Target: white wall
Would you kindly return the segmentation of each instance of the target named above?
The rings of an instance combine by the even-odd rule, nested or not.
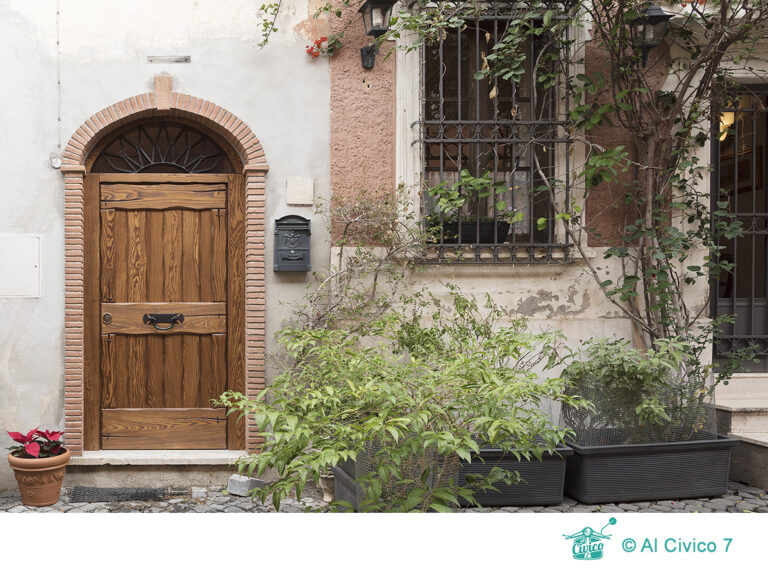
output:
[[[293,27],[308,17],[307,0],[284,0],[277,33],[263,50],[258,48],[261,3],[250,0],[205,1],[179,0],[134,0],[130,2],[98,2],[94,0],[0,0],[0,47],[3,84],[0,94],[0,168],[3,174],[0,186],[0,234],[41,234],[42,296],[30,299],[0,298],[0,429],[63,428],[63,338],[64,314],[63,179],[61,173],[49,165],[49,155],[63,148],[74,131],[92,114],[122,99],[153,90],[153,75],[167,73],[174,77],[174,90],[210,100],[240,117],[262,142],[270,168],[267,177],[267,333],[269,341],[288,311],[281,303],[296,300],[303,296],[306,274],[274,274],[271,269],[274,219],[290,213],[311,216],[312,208],[286,206],[284,181],[288,178],[314,178],[316,196],[328,196],[330,175],[329,138],[329,75],[327,58],[310,59],[305,52],[306,41]],[[324,265],[329,254],[321,220],[313,218],[313,266]],[[191,55],[191,64],[147,64],[148,55]],[[0,464],[0,488],[13,483],[9,468]]]

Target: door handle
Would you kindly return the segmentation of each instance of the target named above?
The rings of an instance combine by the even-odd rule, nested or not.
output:
[[[172,329],[174,325],[182,323],[184,320],[184,315],[181,313],[145,313],[143,317],[143,322],[147,325],[152,325],[155,329],[163,331]],[[166,324],[166,327],[160,327],[159,324]]]

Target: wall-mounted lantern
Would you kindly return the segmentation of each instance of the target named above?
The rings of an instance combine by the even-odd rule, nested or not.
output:
[[[648,4],[639,17],[633,20],[629,23],[630,29],[630,40],[633,48],[642,52],[642,67],[646,66],[649,51],[656,46],[660,45],[667,33],[669,21],[674,15],[666,13],[662,8],[653,4]]]
[[[362,14],[366,35],[377,38],[388,31],[392,9],[398,0],[366,0],[360,8],[358,12]],[[368,69],[374,68],[375,56],[378,52],[378,46],[375,44],[361,48],[361,60],[363,68]]]

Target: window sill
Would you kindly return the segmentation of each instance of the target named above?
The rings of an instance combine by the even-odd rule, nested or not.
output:
[[[574,247],[570,244],[443,244],[429,245],[420,264],[477,264],[500,265],[520,264],[529,265],[547,265],[570,264],[582,257],[574,255]]]

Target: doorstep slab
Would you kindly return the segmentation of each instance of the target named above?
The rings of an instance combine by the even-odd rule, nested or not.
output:
[[[119,466],[182,465],[233,465],[237,459],[246,455],[245,451],[219,450],[102,450],[100,451],[86,451],[80,456],[71,456],[69,464],[75,466],[88,466],[111,465]]]
[[[728,434],[730,437],[738,439],[745,442],[759,446],[768,447],[768,432],[755,432],[741,433],[733,432]]]

